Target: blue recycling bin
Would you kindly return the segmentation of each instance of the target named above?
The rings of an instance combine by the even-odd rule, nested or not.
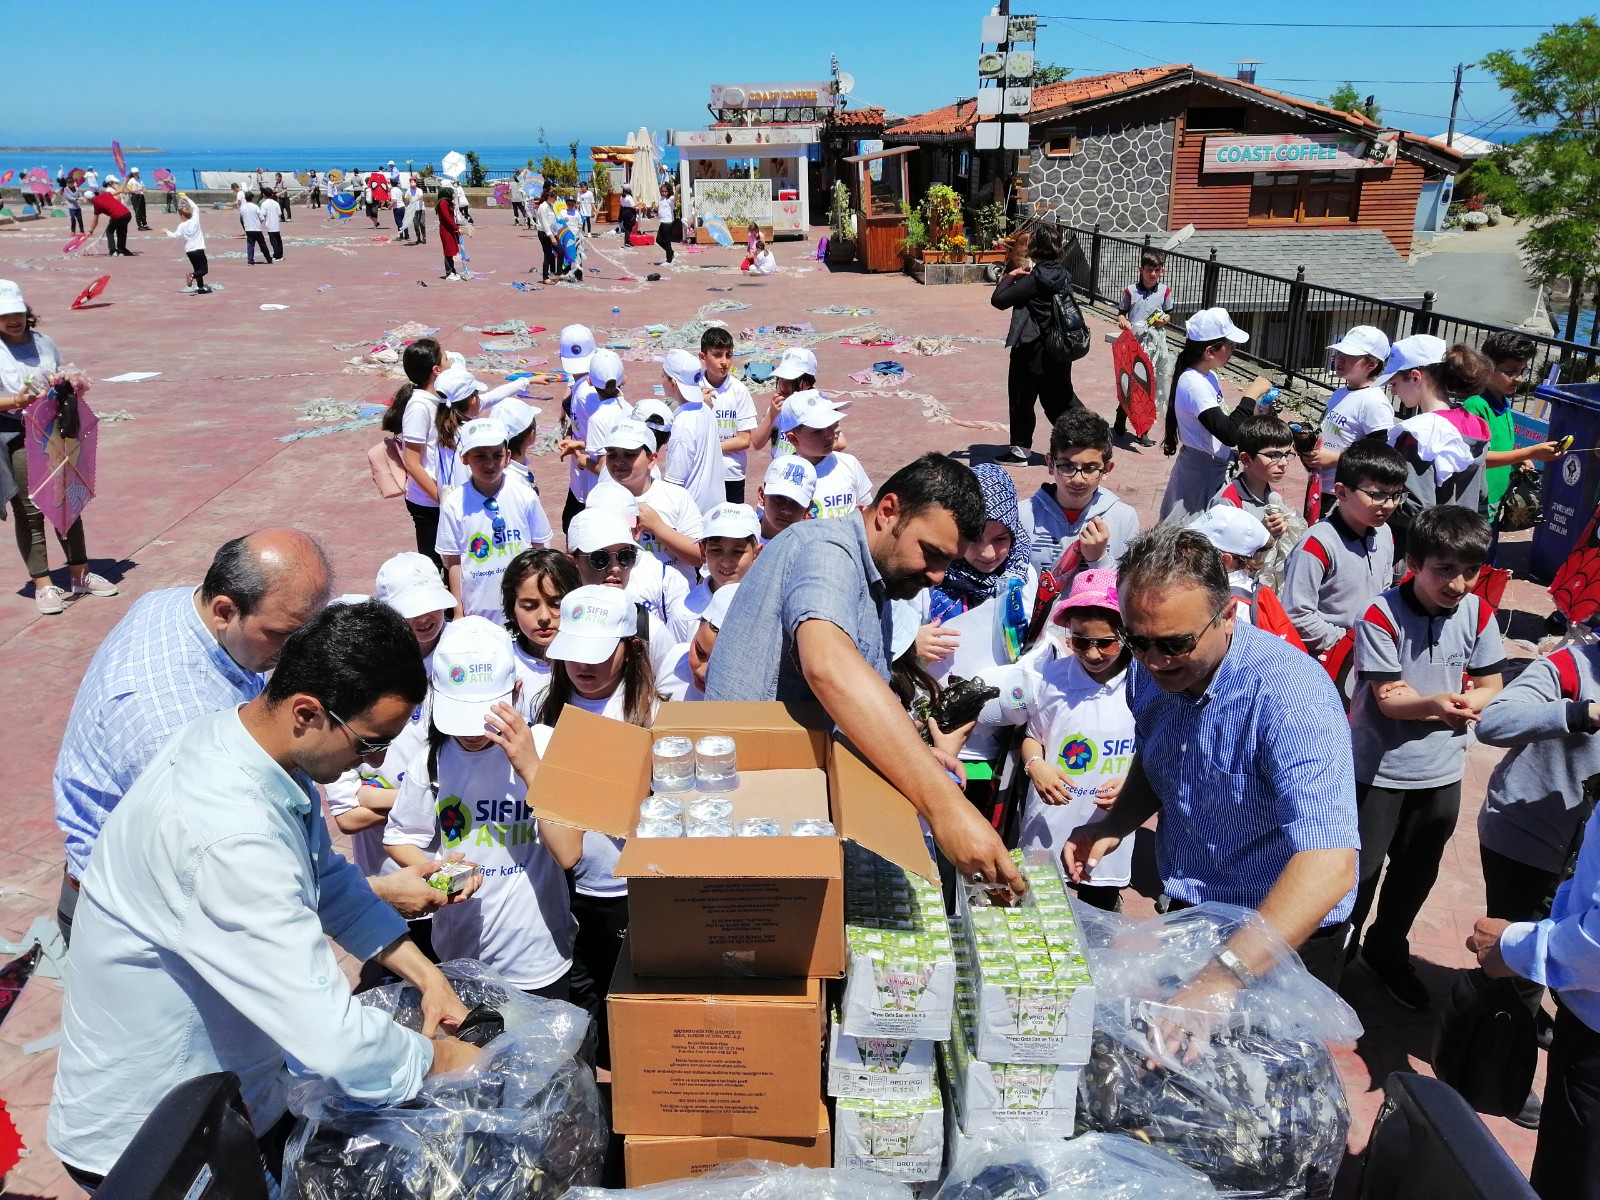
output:
[[[1550,409],[1549,438],[1557,441],[1570,434],[1576,452],[1543,466],[1542,477],[1543,520],[1534,530],[1529,573],[1540,582],[1549,583],[1583,533],[1595,511],[1600,494],[1600,453],[1592,449],[1600,444],[1600,382],[1538,386],[1533,394],[1546,400]]]

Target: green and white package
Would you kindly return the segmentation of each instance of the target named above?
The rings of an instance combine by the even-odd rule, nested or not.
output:
[[[945,1135],[945,1116],[942,1098],[936,1090],[932,1097],[921,1101],[840,1099],[835,1108],[834,1167],[872,1170],[905,1182],[921,1182],[936,1179],[942,1166]]]
[[[846,934],[849,960],[841,1009],[841,1029],[852,1037],[940,1040],[948,1037],[955,986],[954,947],[939,888],[864,849],[847,842],[845,864]]]
[[[827,1095],[843,1098],[925,1100],[935,1095],[937,1068],[934,1042],[919,1039],[857,1038],[843,1032],[836,1012],[830,1024],[827,1070]]]

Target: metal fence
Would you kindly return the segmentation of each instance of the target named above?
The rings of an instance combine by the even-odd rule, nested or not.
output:
[[[1165,282],[1173,288],[1175,327],[1199,309],[1221,306],[1252,336],[1239,355],[1283,374],[1286,385],[1299,380],[1332,390],[1338,386],[1326,347],[1353,325],[1371,325],[1383,329],[1391,341],[1422,332],[1478,348],[1489,335],[1505,328],[1434,311],[1435,293],[1428,291],[1417,306],[1330,288],[1307,281],[1302,266],[1293,280],[1219,262],[1214,249],[1205,257],[1165,250]],[[1140,257],[1152,243],[1115,237],[1091,228],[1064,227],[1067,262],[1077,288],[1095,302],[1115,302],[1123,286],[1138,279]],[[1551,376],[1561,383],[1585,382],[1600,374],[1600,347],[1521,331],[1537,345],[1527,376],[1512,403],[1520,409],[1540,408],[1531,389]]]

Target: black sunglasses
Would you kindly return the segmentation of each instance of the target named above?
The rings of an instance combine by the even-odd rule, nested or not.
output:
[[[324,705],[324,710],[332,721],[346,730],[354,741],[355,750],[364,758],[388,751],[395,738],[369,739],[360,735],[342,718],[330,708]]]
[[[631,569],[638,560],[639,549],[631,547],[627,547],[615,552],[600,550],[585,553],[584,558],[594,571],[603,571],[609,568],[613,560],[623,569]]]
[[[1192,653],[1200,640],[1221,618],[1232,604],[1231,599],[1217,610],[1202,629],[1193,634],[1147,637],[1122,631],[1118,636],[1120,640],[1134,655],[1142,657],[1154,652],[1166,658],[1182,658]]]
[[[1118,646],[1122,639],[1115,635],[1109,637],[1097,638],[1073,634],[1069,638],[1069,644],[1076,653],[1086,653],[1092,650],[1104,653]]]

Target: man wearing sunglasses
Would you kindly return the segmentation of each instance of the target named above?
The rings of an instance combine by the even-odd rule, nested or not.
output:
[[[1062,856],[1073,879],[1092,882],[1094,866],[1157,812],[1156,850],[1166,898],[1175,909],[1214,900],[1258,910],[1321,981],[1337,988],[1355,893],[1358,838],[1352,747],[1348,724],[1333,683],[1315,660],[1268,633],[1238,622],[1221,556],[1203,535],[1164,524],[1136,539],[1120,562],[1118,582],[1126,644],[1134,658],[1127,690],[1136,725],[1137,751],[1126,783],[1106,821],[1075,830]],[[1234,937],[1172,1003],[1190,1009],[1201,996],[1250,985],[1276,965],[1274,949],[1246,929]]]
[[[797,522],[767,545],[742,580],[711,652],[706,689],[707,700],[819,702],[849,741],[901,792],[927,821],[944,856],[968,879],[1025,889],[998,834],[967,798],[948,768],[921,739],[888,684],[892,599],[908,599],[943,580],[948,567],[985,528],[985,505],[978,479],[968,468],[943,455],[929,453],[900,470],[883,485],[871,507],[831,520]]]
[[[81,1185],[96,1186],[158,1102],[179,1082],[214,1070],[235,1072],[268,1170],[277,1175],[290,1125],[285,1099],[292,1073],[320,1077],[365,1105],[395,1104],[415,1096],[425,1076],[464,1068],[478,1051],[437,1031],[456,1025],[467,1012],[445,977],[406,936],[406,923],[332,847],[315,789],[362,763],[378,764],[428,690],[420,650],[406,621],[381,601],[327,607],[287,639],[263,694],[192,721],[162,748],[107,821],[83,879],[62,1019],[64,1039],[48,1128],[51,1146]],[[424,1028],[414,1033],[380,1010],[355,1004],[328,938],[361,961],[374,958],[419,989]]]

